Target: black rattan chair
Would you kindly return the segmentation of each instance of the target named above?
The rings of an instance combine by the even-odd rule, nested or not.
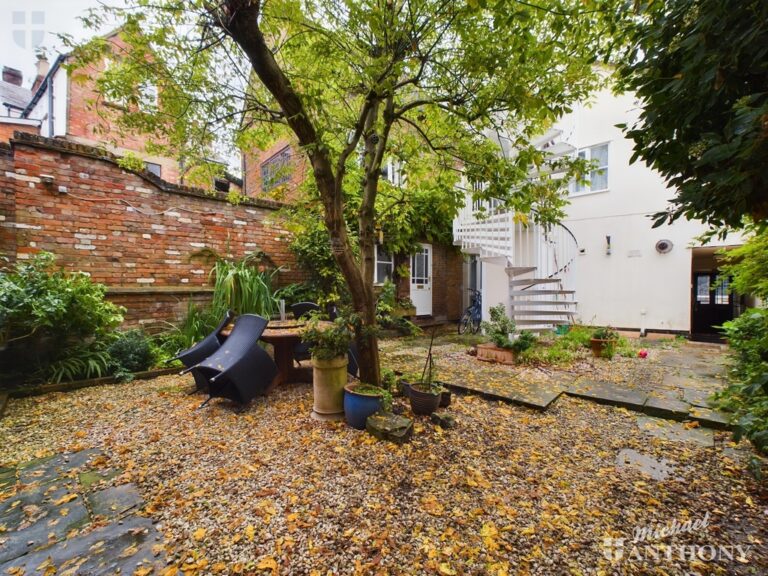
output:
[[[189,369],[203,361],[216,352],[224,341],[225,337],[221,335],[221,331],[230,324],[235,315],[232,310],[228,310],[223,320],[213,332],[197,343],[188,349],[181,352],[172,360],[180,360],[187,370],[181,373],[189,371]],[[196,391],[203,391],[207,389],[208,385],[207,381],[199,378],[195,375]]]
[[[208,388],[209,397],[203,405],[215,397],[227,398],[241,404],[246,404],[256,396],[263,393],[268,389],[278,372],[277,366],[267,352],[259,346],[258,341],[268,323],[267,319],[251,314],[244,314],[237,318],[231,333],[222,346],[211,356],[192,368],[192,372],[209,383]]]

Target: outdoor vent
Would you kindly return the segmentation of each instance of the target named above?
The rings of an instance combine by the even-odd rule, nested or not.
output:
[[[657,252],[661,254],[665,254],[671,251],[673,247],[672,241],[664,239],[665,240],[660,240],[656,243],[655,247]]]

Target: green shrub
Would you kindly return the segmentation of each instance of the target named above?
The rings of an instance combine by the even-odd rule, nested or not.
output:
[[[322,360],[328,360],[347,355],[348,349],[353,337],[353,331],[347,320],[342,317],[336,318],[331,325],[320,326],[318,316],[313,316],[308,323],[302,335],[302,341],[310,345],[312,356]]]
[[[733,364],[729,375],[730,385],[716,397],[719,407],[734,412],[733,420],[738,426],[735,438],[746,437],[763,453],[768,453],[768,309],[750,309],[734,320],[724,324],[723,329],[731,347]]]
[[[394,283],[387,279],[382,287],[381,292],[377,300],[376,312],[377,316],[377,322],[380,327],[384,328],[397,330],[401,335],[414,336],[421,333],[421,329],[398,312],[400,305],[396,297],[396,287]]]
[[[6,381],[22,383],[47,378],[57,381],[104,375],[107,371],[108,356],[104,346],[111,330],[122,322],[123,309],[104,299],[105,286],[92,282],[87,274],[61,270],[55,266],[55,256],[49,253],[40,253],[27,262],[20,262],[10,268],[0,271],[0,346],[4,351],[4,366],[0,369]]]
[[[489,309],[490,321],[483,321],[482,326],[486,334],[493,344],[501,348],[512,349],[513,343],[508,336],[515,331],[515,322],[507,316],[506,309],[503,302]]]
[[[525,330],[521,331],[517,338],[512,342],[511,349],[517,353],[521,353],[526,351],[533,347],[539,339],[531,332]]]
[[[123,309],[104,299],[105,286],[92,282],[88,275],[78,272],[68,272],[55,268],[55,256],[49,253],[40,253],[27,263],[19,262],[11,269],[0,272],[0,342],[19,341],[45,335],[65,340],[81,339],[105,333],[121,323]]]
[[[609,326],[606,327],[599,327],[593,331],[592,338],[596,339],[605,340],[619,340],[619,335],[614,329]]]
[[[255,259],[247,257],[237,262],[232,262],[222,259],[217,260],[210,274],[214,281],[214,292],[212,304],[212,312],[215,317],[222,318],[227,310],[232,310],[238,315],[247,313],[256,314],[268,318],[277,311],[277,301],[271,286],[276,271],[259,270]]]
[[[117,377],[147,370],[152,367],[154,360],[153,348],[150,341],[141,330],[131,330],[118,333],[113,341],[107,348],[111,363],[111,368]]]

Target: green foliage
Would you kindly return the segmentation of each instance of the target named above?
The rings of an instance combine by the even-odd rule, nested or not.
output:
[[[302,341],[309,344],[313,357],[323,360],[329,360],[346,355],[353,337],[352,328],[347,319],[340,317],[336,318],[331,324],[320,324],[319,316],[315,315],[311,318],[302,334]]]
[[[396,297],[396,287],[394,283],[387,279],[382,287],[377,303],[376,316],[378,325],[383,328],[392,329],[396,330],[401,334],[409,336],[415,336],[421,333],[421,329],[413,323],[403,317],[400,311],[400,304]]]
[[[735,320],[725,323],[723,328],[733,354],[733,364],[730,375],[730,385],[716,397],[719,407],[734,412],[733,420],[738,426],[736,433],[737,440],[742,436],[746,437],[762,452],[768,455],[768,309],[753,309],[745,312]]]
[[[512,343],[511,349],[518,354],[530,349],[535,345],[538,339],[532,332],[523,330]]]
[[[152,367],[155,360],[155,356],[150,339],[140,330],[131,330],[117,333],[114,340],[106,347],[111,361],[110,368],[116,376],[124,378],[133,373],[147,370]]]
[[[307,273],[310,278],[303,284],[308,301],[313,301],[322,306],[328,303],[349,303],[349,293],[343,277],[330,249],[330,236],[319,215],[316,211],[312,212],[300,207],[291,212],[287,226],[294,236],[289,248],[295,257],[299,267]]]
[[[310,282],[302,282],[289,284],[280,288],[275,294],[275,298],[279,301],[281,299],[285,300],[287,306],[301,302],[317,302],[321,295],[315,290]]]
[[[486,334],[493,344],[500,348],[513,349],[513,343],[508,336],[515,331],[515,322],[507,316],[506,309],[503,302],[489,309],[490,321],[482,321],[482,327]]]
[[[56,268],[54,254],[40,253],[27,262],[21,262],[0,272],[0,341],[11,364],[3,369],[8,380],[29,381],[33,379],[51,378],[55,381],[68,379],[103,375],[106,371],[104,344],[111,330],[122,321],[122,309],[104,298],[105,286],[92,282],[87,274],[72,273]]]
[[[67,348],[64,354],[59,355],[57,360],[42,368],[42,372],[46,380],[55,383],[106,376],[109,372],[111,361],[109,353],[101,343],[93,343],[89,345],[78,345]]]
[[[730,288],[738,294],[748,294],[758,297],[764,301],[768,301],[768,230],[758,231],[746,243],[732,250],[722,251],[717,254],[721,260],[720,267],[720,275],[732,277]]]
[[[619,334],[610,326],[605,327],[600,327],[594,330],[592,334],[592,338],[602,340],[612,340],[619,341]]]
[[[393,397],[391,391],[383,387],[366,383],[362,383],[355,386],[354,391],[357,393],[370,396],[378,396],[382,398],[382,407],[385,412],[390,412],[392,408]]]
[[[59,339],[60,343],[104,334],[122,321],[122,309],[104,299],[105,286],[91,282],[89,275],[81,273],[71,273],[55,268],[55,256],[49,253],[40,253],[28,262],[19,262],[12,269],[0,271],[0,339],[5,342],[22,340],[45,335]]]
[[[749,216],[763,228],[768,214],[768,174],[764,168],[768,161],[768,142],[765,131],[765,120],[768,115],[768,94],[765,81],[768,71],[768,4],[763,0],[745,0],[737,3],[718,0],[674,0],[667,2],[651,2],[643,5],[643,12],[628,29],[632,48],[623,58],[619,69],[623,88],[635,91],[643,103],[639,123],[624,130],[634,142],[635,155],[660,172],[676,192],[670,211],[655,214],[655,226],[681,218],[704,221],[715,228],[744,226],[744,216]]]
[[[237,315],[249,313],[269,318],[277,311],[277,303],[271,285],[276,271],[269,272],[265,270],[260,270],[255,257],[247,257],[237,262],[232,262],[222,259],[218,259],[210,273],[214,281],[214,292],[212,304],[212,314],[221,319],[228,310],[233,310]]]

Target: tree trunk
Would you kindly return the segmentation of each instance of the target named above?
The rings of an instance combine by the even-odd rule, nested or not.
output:
[[[374,385],[380,384],[378,344],[376,333],[376,304],[373,291],[372,281],[366,281],[366,277],[373,274],[364,264],[356,261],[349,239],[344,219],[342,186],[334,172],[327,149],[322,144],[312,121],[291,83],[280,68],[266,42],[259,25],[261,3],[248,0],[229,0],[212,9],[219,18],[222,27],[243,50],[247,56],[255,73],[279,104],[288,125],[297,137],[299,144],[306,152],[309,159],[324,208],[325,222],[331,238],[331,249],[349,288],[355,312],[360,316],[361,323],[357,330],[356,338],[361,380]],[[372,207],[371,218],[366,224],[363,236],[373,235]],[[373,257],[369,248],[362,258]],[[380,166],[381,151],[377,150],[377,158]]]

